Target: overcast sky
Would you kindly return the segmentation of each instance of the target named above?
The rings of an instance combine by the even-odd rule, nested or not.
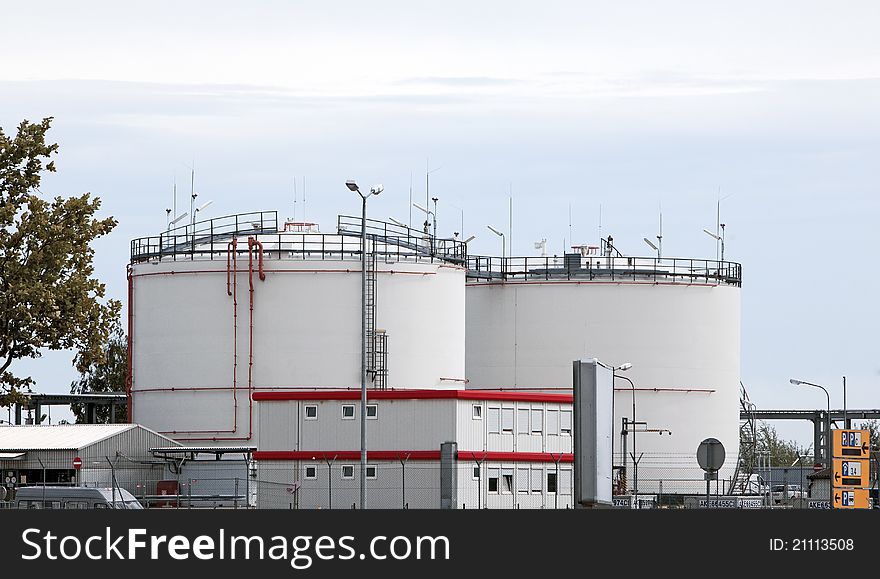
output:
[[[514,195],[513,254],[533,255],[533,242],[546,237],[550,254],[571,243],[567,218],[571,204],[575,243],[597,243],[600,204],[604,234],[611,233],[625,254],[649,254],[641,238],[656,235],[658,210],[664,211],[664,255],[714,259],[717,246],[701,229],[714,229],[717,199],[727,228],[727,258],[744,263],[742,377],[754,401],[764,408],[825,407],[821,391],[788,385],[791,376],[831,385],[834,406],[842,406],[841,375],[848,375],[848,407],[880,407],[876,247],[880,202],[877,171],[880,148],[880,4],[875,1],[703,2],[505,2],[282,2],[6,2],[2,8],[0,66],[0,125],[9,133],[20,120],[55,116],[51,138],[61,144],[57,174],[45,179],[43,191],[52,194],[96,193],[121,225],[97,246],[97,270],[112,296],[123,300],[129,240],[162,231],[175,177],[180,185],[179,206],[188,209],[189,166],[195,166],[195,191],[215,202],[203,217],[267,208],[293,215],[293,177],[307,180],[306,216],[333,232],[337,213],[357,214],[360,200],[342,186],[346,179],[385,184],[385,194],[369,203],[372,217],[407,220],[411,174],[415,199],[423,199],[426,162],[432,167],[431,194],[437,196],[440,234],[463,229],[474,253],[500,253],[500,244],[484,225],[507,228],[508,194]],[[66,391],[75,375],[66,352],[16,367],[33,373],[41,391]],[[810,443],[811,429],[806,425],[779,429]]]

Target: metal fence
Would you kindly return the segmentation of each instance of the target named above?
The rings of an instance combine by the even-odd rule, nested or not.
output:
[[[356,461],[332,460],[298,461],[263,461],[247,465],[242,461],[198,461],[176,465],[146,457],[139,459],[117,457],[103,466],[90,461],[78,472],[68,464],[14,465],[12,461],[1,461],[4,489],[0,496],[0,508],[9,508],[17,488],[28,486],[83,486],[126,489],[148,508],[215,509],[359,509],[360,464]],[[573,464],[569,462],[541,462],[519,463],[459,460],[450,467],[442,467],[439,462],[418,460],[380,461],[367,464],[367,509],[439,509],[445,496],[456,509],[568,509],[573,507]],[[631,457],[624,463],[620,454],[615,457],[612,482],[615,507],[624,508],[707,508],[707,484],[693,454],[643,454],[638,462],[638,474]],[[729,457],[724,470],[708,486],[708,508],[827,508],[828,481],[814,478],[812,469],[804,469],[803,493],[787,489],[780,493],[777,485],[799,484],[791,478],[775,481],[773,475],[743,492],[733,493],[735,457]],[[877,504],[877,470],[871,476],[871,492]],[[454,476],[442,477],[443,468],[452,468]],[[444,487],[440,480],[453,481]]]

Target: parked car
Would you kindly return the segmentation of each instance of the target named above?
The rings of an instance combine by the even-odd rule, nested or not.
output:
[[[33,486],[17,488],[13,502],[13,508],[22,509],[144,509],[139,501],[127,490],[119,488],[114,489],[106,488],[63,486]]]
[[[779,484],[772,486],[770,491],[773,502],[777,504],[794,499],[802,499],[807,497],[806,492],[802,489],[800,485],[792,484]]]

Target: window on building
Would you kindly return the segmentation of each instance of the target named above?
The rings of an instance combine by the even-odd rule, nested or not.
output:
[[[531,493],[541,494],[543,489],[543,469],[531,469]]]
[[[559,435],[559,411],[555,409],[548,409],[546,412],[546,427],[548,435]]]
[[[572,471],[569,469],[564,469],[559,472],[560,478],[559,485],[561,494],[569,495],[572,494]]]
[[[572,431],[572,410],[562,410],[560,417],[560,431],[562,435],[571,435]]]
[[[543,409],[532,409],[531,414],[531,429],[532,433],[538,434],[542,433],[543,429]]]
[[[513,477],[514,477],[512,468],[506,468],[502,470],[502,486],[501,490],[502,494],[511,494],[513,491]]]
[[[367,404],[366,407],[366,415],[367,419],[377,419],[378,415],[378,406],[375,404]]]
[[[342,405],[342,419],[347,420],[354,419],[355,415],[355,405]]]
[[[318,409],[317,405],[305,405],[304,410],[304,415],[306,420],[317,420]]]
[[[557,494],[557,475],[555,471],[547,473],[547,494]]]
[[[514,429],[514,408],[502,408],[502,433],[513,433]]]
[[[376,479],[377,477],[377,466],[375,465],[367,465],[366,468],[366,478],[369,479]]]
[[[474,404],[472,410],[472,418],[476,420],[482,419],[482,405],[476,404]]]
[[[481,474],[481,469],[479,465],[473,466],[472,477],[474,480],[478,480],[480,478]]]
[[[499,468],[490,468],[487,473],[488,477],[488,492],[491,494],[498,494],[499,490]]]
[[[529,491],[529,474],[530,470],[527,468],[517,468],[517,477],[516,486],[518,494],[527,494]]]
[[[307,479],[317,479],[317,466],[313,465],[308,465],[305,467],[304,478]]]
[[[495,433],[500,433],[501,412],[501,408],[491,408],[491,406],[488,410],[488,423],[487,425],[488,429],[488,433],[492,434]]]
[[[529,408],[518,408],[517,413],[517,434],[527,434],[530,432],[529,427]]]
[[[354,479],[354,465],[342,465],[342,479]]]

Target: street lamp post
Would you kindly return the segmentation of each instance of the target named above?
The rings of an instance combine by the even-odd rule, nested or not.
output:
[[[487,228],[494,233],[502,238],[502,264],[506,254],[506,241],[505,234],[492,226],[487,224]]]
[[[824,386],[792,378],[789,382],[793,385],[806,385],[822,389],[825,393],[827,403],[825,437],[825,466],[829,468],[832,466],[831,461],[831,433],[830,396],[828,391]]]
[[[362,199],[361,250],[362,282],[361,306],[362,322],[361,374],[361,392],[360,425],[361,451],[360,480],[360,509],[366,508],[366,472],[367,460],[366,437],[366,412],[367,392],[366,388],[367,376],[367,332],[366,283],[366,214],[367,200],[370,196],[380,194],[384,188],[379,184],[371,188],[368,194],[362,193],[355,181],[350,180],[345,182],[348,189],[359,194]]]
[[[636,400],[635,387],[632,380],[624,376],[618,375],[616,371],[624,371],[628,370],[632,367],[632,363],[625,363],[612,369],[613,379],[619,378],[629,382],[632,390],[632,422],[635,426],[636,420]],[[635,427],[632,431],[633,435],[633,443],[632,456],[634,464],[633,477],[633,488],[635,499],[635,505],[637,509],[639,505],[638,500],[638,462],[636,458],[637,454],[636,435]],[[626,456],[624,456],[624,466],[626,461]]]

